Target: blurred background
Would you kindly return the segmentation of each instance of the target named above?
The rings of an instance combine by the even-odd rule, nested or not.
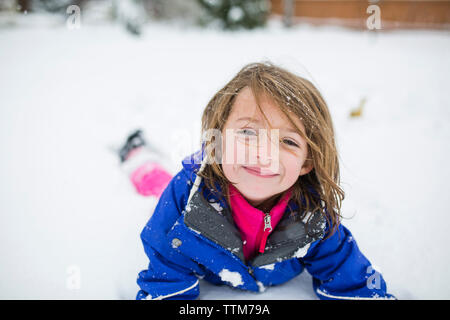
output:
[[[0,0],[0,260],[0,299],[133,299],[137,293],[136,276],[148,263],[139,236],[158,199],[137,194],[121,166],[117,152],[129,133],[140,127],[152,145],[161,152],[161,163],[174,175],[181,167],[181,159],[199,149],[201,114],[209,99],[248,62],[270,61],[311,80],[323,94],[333,117],[341,163],[341,179],[346,198],[343,203],[344,224],[350,228],[362,251],[383,273],[390,292],[400,299],[450,299],[449,249],[450,212],[444,201],[449,195],[450,171],[448,167],[450,105],[448,91],[450,64],[450,1],[381,0],[377,1],[349,0],[72,0]],[[315,299],[310,277],[306,272],[292,281],[257,294],[201,283],[200,299]]]

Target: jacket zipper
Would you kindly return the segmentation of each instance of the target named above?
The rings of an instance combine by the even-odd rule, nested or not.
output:
[[[260,245],[259,250],[260,253],[264,253],[265,248],[268,236],[272,230],[272,228],[270,212],[266,213],[265,214],[264,221],[264,225],[263,234]]]
[[[269,232],[273,231],[272,230],[271,219],[270,213],[265,213],[264,222],[264,232],[266,232],[266,230],[270,229]]]

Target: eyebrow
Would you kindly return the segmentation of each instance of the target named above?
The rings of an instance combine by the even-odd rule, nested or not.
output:
[[[236,120],[237,121],[246,121],[258,124],[261,124],[261,121],[257,119],[250,117],[243,117]],[[281,129],[292,133],[299,134],[297,130],[293,128],[288,128],[284,129]]]
[[[255,123],[261,123],[261,121],[257,119],[250,117],[243,117],[236,120],[237,121],[247,121]]]

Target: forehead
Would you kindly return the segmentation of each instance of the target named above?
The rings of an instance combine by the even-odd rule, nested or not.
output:
[[[275,128],[298,132],[283,112],[272,100],[267,97],[261,96],[259,100],[263,115],[258,107],[257,102],[250,88],[244,87],[239,93],[234,101],[230,115],[227,122],[254,122]],[[293,112],[291,118],[298,127],[304,132],[304,128],[303,124],[297,116]],[[264,116],[264,114],[269,122],[268,124]]]

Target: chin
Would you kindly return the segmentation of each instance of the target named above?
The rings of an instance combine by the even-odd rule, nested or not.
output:
[[[268,199],[278,192],[274,191],[276,192],[269,190],[261,190],[260,188],[253,186],[248,186],[236,185],[236,187],[246,199],[250,202],[263,202],[263,201]]]

